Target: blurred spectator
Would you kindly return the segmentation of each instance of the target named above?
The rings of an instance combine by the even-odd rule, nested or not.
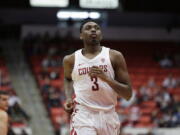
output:
[[[21,101],[19,97],[17,96],[12,92],[10,92],[10,97],[8,102],[9,104],[9,111],[8,109],[9,114],[11,117],[11,121],[15,122],[24,121],[24,120],[29,121],[30,119],[29,115],[22,109],[21,105]]]
[[[7,75],[3,72],[1,74],[1,86],[10,86],[11,84],[11,82],[9,76]]]
[[[157,87],[154,77],[150,77],[150,78],[147,83],[147,86],[151,88],[153,88]]]
[[[8,135],[16,135],[12,129],[11,127],[8,131]]]
[[[180,112],[177,111],[173,113],[172,120],[172,127],[174,127],[178,126],[179,128],[180,124]]]
[[[42,62],[42,66],[45,67],[56,67],[60,65],[60,61],[57,60],[59,59],[55,59],[51,56],[49,55],[45,58],[44,59]]]
[[[50,79],[54,80],[59,79],[59,69],[56,69],[50,72]]]
[[[151,95],[151,89],[146,86],[147,85],[142,85],[139,90],[140,95],[142,100],[145,101],[147,101],[149,99],[149,95]],[[138,100],[141,102],[139,98]]]
[[[23,129],[21,135],[28,135],[28,133],[24,130]]]
[[[49,50],[48,51],[48,55],[51,56],[55,56],[56,55],[58,51],[56,47],[54,46],[50,46]]]
[[[43,85],[42,83],[41,91],[42,95],[45,99],[46,101],[47,95],[48,97],[50,87],[52,87],[50,83],[50,79],[49,78],[45,78]]]
[[[63,88],[59,90],[60,99],[62,103],[65,101],[65,93]]]
[[[128,119],[129,120],[132,122],[133,122],[134,125],[138,120],[140,116],[140,110],[138,106],[139,105],[135,105],[131,107]]]
[[[53,107],[58,107],[63,106],[61,104],[59,92],[53,87],[50,87],[48,93],[49,93],[48,96],[49,94],[48,99],[49,106],[50,108]]]
[[[164,113],[161,120],[159,124],[160,124],[160,127],[171,127],[172,111],[170,110],[169,110],[165,112]]]
[[[42,67],[42,70],[39,74],[39,79],[41,80],[45,80],[46,78],[50,78],[49,72],[48,71],[48,67]]]
[[[170,108],[169,104],[173,101],[172,100],[169,93],[168,92],[164,90],[165,91],[163,91],[159,93],[158,94],[155,98],[154,100],[159,104],[159,108],[164,112],[166,112],[169,108],[170,110],[169,106]]]
[[[162,84],[163,87],[166,88],[175,88],[177,84],[177,82],[175,78],[173,78],[172,74],[169,74],[164,80]]]
[[[159,62],[161,67],[165,68],[169,68],[173,66],[173,63],[171,59],[167,56],[164,57],[164,58],[159,61],[161,62]]]
[[[46,68],[52,66],[53,65],[53,61],[51,56],[47,56],[49,57],[43,59],[42,63],[42,67]]]
[[[12,105],[9,109],[9,111],[8,111],[11,117],[12,122],[26,122],[30,120],[29,114],[28,116],[27,113],[22,109],[20,105],[16,102],[13,107]]]
[[[8,102],[9,106],[12,107],[17,103],[17,104],[21,105],[22,102],[21,102],[20,98],[13,93],[14,92],[10,92],[9,91],[10,95]]]

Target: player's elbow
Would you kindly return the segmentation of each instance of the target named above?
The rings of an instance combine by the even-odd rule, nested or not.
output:
[[[126,94],[125,98],[127,101],[131,99],[132,95],[132,91],[131,87],[129,87]]]

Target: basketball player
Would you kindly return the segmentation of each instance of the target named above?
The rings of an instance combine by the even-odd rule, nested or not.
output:
[[[8,114],[6,112],[8,108],[8,100],[9,96],[7,92],[4,91],[0,91],[0,135],[7,135],[8,129]]]
[[[93,21],[87,21],[82,24],[80,28],[80,39],[83,40],[84,48],[76,51],[76,52],[70,55],[65,56],[63,61],[64,71],[64,82],[66,98],[66,101],[64,105],[66,111],[70,113],[74,110],[71,116],[71,135],[118,135],[118,131],[120,127],[120,122],[117,113],[115,112],[115,108],[117,101],[117,95],[128,100],[130,99],[132,94],[131,85],[126,65],[125,60],[122,54],[118,51],[101,46],[100,42],[102,38],[101,30],[99,25]],[[76,98],[72,99],[73,91],[74,87],[75,97]]]

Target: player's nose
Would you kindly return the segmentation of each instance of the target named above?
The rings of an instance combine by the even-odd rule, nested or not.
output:
[[[9,105],[7,100],[6,102],[6,106],[8,106]]]
[[[92,27],[91,29],[91,33],[95,33],[96,31],[96,29]]]

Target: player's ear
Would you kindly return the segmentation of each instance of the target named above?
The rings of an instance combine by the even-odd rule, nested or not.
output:
[[[101,33],[100,40],[104,39],[103,38],[103,35]]]
[[[82,37],[82,33],[80,33],[80,37],[81,41],[83,38]]]

